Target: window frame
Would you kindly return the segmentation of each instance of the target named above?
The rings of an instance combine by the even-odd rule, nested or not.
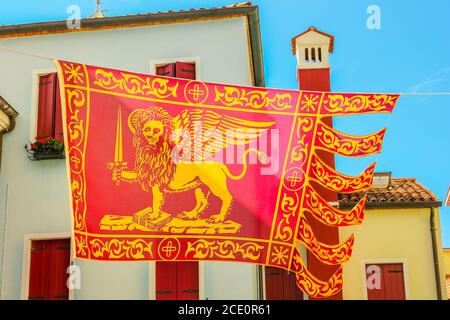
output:
[[[410,287],[408,262],[406,258],[382,258],[380,259],[365,259],[361,260],[361,267],[363,296],[363,300],[368,300],[367,283],[366,265],[394,264],[402,264],[403,272],[403,277],[405,293],[405,300],[411,300],[410,293]],[[345,291],[345,285],[344,288]]]

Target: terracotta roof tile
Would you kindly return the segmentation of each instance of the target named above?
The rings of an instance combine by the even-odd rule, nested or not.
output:
[[[413,202],[438,202],[437,196],[435,195],[421,184],[414,178],[392,178],[390,188],[374,188],[366,192],[367,200],[368,205],[372,203],[400,203],[405,202],[409,203]],[[338,196],[339,205],[346,204],[357,203],[364,195],[363,191],[358,193],[345,194],[339,193]]]

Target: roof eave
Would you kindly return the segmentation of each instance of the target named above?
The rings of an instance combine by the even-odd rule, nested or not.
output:
[[[436,208],[442,206],[442,202],[438,201],[409,201],[411,202],[405,201],[380,201],[376,202],[366,202],[366,209],[386,209],[419,208]],[[350,209],[357,205],[357,202],[339,202],[339,209]]]
[[[168,12],[153,14],[141,14],[124,16],[108,17],[93,19],[86,18],[80,20],[81,29],[72,29],[67,28],[67,21],[57,21],[26,24],[6,26],[0,27],[0,38],[30,36],[57,33],[62,33],[92,31],[117,27],[136,27],[155,24],[159,24],[181,22],[187,22],[208,19],[216,19],[246,15],[248,19],[249,33],[250,38],[253,69],[255,86],[265,87],[261,36],[258,6],[251,5],[226,8],[193,10],[186,11]]]
[[[249,14],[255,10],[258,6],[245,6],[243,7],[237,7],[214,9],[209,9],[169,12],[139,14],[131,15],[96,18],[85,18],[80,20],[81,29],[71,29],[67,28],[67,21],[65,20],[13,25],[0,27],[0,36],[10,35],[15,37],[39,31],[46,33],[61,31],[70,32],[78,32],[94,28],[132,25],[154,23],[171,23],[182,20],[195,20],[210,17],[221,17],[242,14]]]

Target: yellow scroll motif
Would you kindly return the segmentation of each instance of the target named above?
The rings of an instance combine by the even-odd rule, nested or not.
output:
[[[304,293],[312,297],[319,298],[327,298],[332,296],[336,294],[341,291],[343,286],[342,267],[339,267],[335,273],[331,277],[327,282],[322,281],[314,277],[304,265],[297,248],[294,252],[292,265],[291,266],[291,271],[295,272],[297,285]]]
[[[74,225],[77,230],[81,230],[85,229],[85,215],[86,211],[85,194],[84,163],[84,157],[83,146],[85,138],[85,123],[80,114],[86,111],[87,106],[86,104],[87,100],[85,91],[76,89],[66,89],[67,99],[67,105],[70,111],[71,116],[68,117],[67,124],[68,139],[71,144],[71,146],[67,155],[71,163],[70,169],[71,179],[71,190],[73,203],[74,221]]]
[[[329,93],[329,94],[325,95],[322,105],[326,112],[336,114],[348,115],[353,113],[376,112],[385,112],[393,108],[398,98],[398,96],[383,94],[374,95],[370,94],[362,95],[346,95]]]
[[[301,166],[305,165],[305,164],[308,159],[308,151],[310,148],[310,143],[305,141],[307,137],[306,133],[311,132],[314,128],[317,119],[310,117],[296,117],[296,124],[295,131],[297,139],[297,144],[291,148],[291,153],[289,159],[289,164],[296,163],[297,166]]]
[[[94,82],[95,85],[107,90],[111,90],[119,88],[131,95],[140,94],[146,96],[153,96],[162,99],[170,97],[177,98],[178,81],[173,86],[169,86],[169,80],[157,77],[153,78],[149,76],[147,77],[141,77],[136,75],[120,72],[121,78],[116,78],[113,73],[98,68],[95,72],[96,79]]]
[[[343,175],[331,168],[316,156],[313,156],[311,163],[311,171],[312,173],[311,178],[325,187],[333,191],[345,193],[350,193],[358,191],[364,191],[370,189],[372,185],[372,181],[375,165],[375,163],[370,165],[361,175],[355,177]]]
[[[108,259],[120,259],[124,257],[128,259],[132,258],[135,259],[145,259],[144,253],[147,252],[150,257],[153,257],[152,248],[152,242],[148,242],[142,239],[130,240],[124,240],[114,239],[103,241],[99,239],[95,239],[90,241],[90,245],[93,256],[97,258],[102,257],[106,254]]]
[[[373,134],[362,136],[354,136],[345,134],[337,131],[322,123],[319,123],[317,130],[315,143],[318,148],[333,152],[334,153],[345,156],[367,156],[381,152],[382,141],[386,131],[385,129]]]
[[[305,195],[306,207],[305,209],[309,212],[319,221],[325,224],[330,226],[341,227],[345,226],[358,225],[362,223],[364,219],[364,210],[366,201],[366,197],[363,197],[353,209],[349,211],[344,211],[338,210],[329,205],[320,195],[315,192],[312,188],[308,187]]]
[[[299,241],[322,262],[326,264],[333,265],[342,264],[350,259],[354,242],[354,234],[350,235],[349,238],[340,244],[334,245],[330,245],[319,242],[315,236],[313,231],[311,227],[305,218],[301,216],[300,221],[298,236]]]
[[[292,101],[292,97],[290,93],[275,93],[272,97],[269,91],[250,90],[242,88],[224,86],[222,92],[219,86],[215,86],[215,102],[220,102],[224,105],[229,107],[234,106],[249,107],[255,109],[259,109],[271,107],[275,110],[285,110],[293,108]]]
[[[67,89],[67,101],[68,107],[70,111],[71,116],[67,119],[68,125],[68,133],[69,141],[78,146],[83,142],[84,138],[84,122],[79,116],[80,110],[78,109],[85,107],[86,102],[85,91],[76,89]]]
[[[297,193],[294,192],[289,194],[284,192],[280,204],[280,212],[283,218],[279,223],[276,230],[275,239],[287,242],[291,240],[294,232],[291,226],[291,221],[296,218],[296,215],[299,209],[300,201],[299,197]]]
[[[189,253],[194,252],[193,257],[196,259],[215,258],[228,259],[235,259],[239,255],[243,258],[256,261],[260,258],[261,252],[264,247],[256,243],[252,242],[239,243],[229,240],[220,241],[216,240],[209,241],[202,239],[193,242],[189,242],[184,256],[188,257]]]

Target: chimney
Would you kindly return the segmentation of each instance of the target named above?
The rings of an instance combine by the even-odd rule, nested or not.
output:
[[[333,53],[334,40],[333,36],[318,30],[314,27],[310,27],[304,32],[298,35],[292,39],[292,50],[297,59],[297,78],[299,82],[299,87],[301,90],[322,91],[330,91],[330,74],[329,53]]]
[[[314,27],[310,27],[304,32],[298,35],[292,39],[292,50],[297,59],[297,78],[300,90],[317,91],[330,92],[330,74],[329,53],[333,53],[334,37],[318,30]],[[335,244],[339,243],[339,232],[338,228],[327,226],[319,222],[312,216],[306,212],[306,216],[315,233],[316,237],[322,242],[329,244]],[[337,270],[337,266],[326,265],[321,262],[311,253],[307,251],[307,265],[312,274],[324,281],[328,281],[332,274]],[[323,187],[317,185],[316,190],[322,197],[330,203],[337,201],[337,194]],[[319,150],[317,153],[330,167],[335,168],[334,154]],[[322,123],[332,127],[332,117],[322,118]],[[326,300],[342,300],[342,291]]]

